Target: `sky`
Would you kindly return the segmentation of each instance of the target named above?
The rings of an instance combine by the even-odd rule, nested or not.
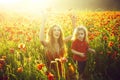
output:
[[[105,10],[120,10],[119,0],[0,0],[0,8],[1,10],[8,9],[12,11],[13,10],[17,11],[21,11],[22,13],[22,11],[26,12],[24,11],[29,12],[35,12],[35,13],[48,8],[52,9],[56,11],[63,11],[71,9],[87,10],[85,9],[90,10],[98,10],[96,9]]]
[[[85,9],[91,10],[95,10],[99,8],[105,10],[120,10],[120,3],[119,5],[120,1],[118,0],[60,0],[58,1],[56,0],[56,4],[55,5],[60,8],[64,8],[64,7],[68,8],[72,7],[70,8],[76,8],[84,10]]]

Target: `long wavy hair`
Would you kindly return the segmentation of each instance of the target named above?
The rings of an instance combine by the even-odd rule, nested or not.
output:
[[[76,27],[73,33],[73,37],[72,40],[78,39],[77,38],[78,34],[79,36],[79,31],[82,30],[84,31],[85,36],[84,37],[84,41],[89,42],[88,39],[88,31],[86,27],[82,25],[81,25],[77,27]]]
[[[63,39],[64,41],[63,37],[63,33],[61,28],[59,27],[61,26],[55,25],[53,25],[53,26],[49,28],[47,36],[47,40],[48,44],[47,46],[47,50],[52,53],[55,53],[56,52],[55,48],[56,49],[54,45],[55,40],[53,36],[54,27],[57,27],[60,28],[60,32],[60,37],[58,38],[59,50],[61,50],[65,51],[65,47],[64,43]]]

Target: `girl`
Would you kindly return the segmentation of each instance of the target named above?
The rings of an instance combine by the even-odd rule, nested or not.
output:
[[[64,43],[72,38],[71,37],[71,36],[68,37],[64,39],[63,37],[63,33],[61,28],[59,27],[61,26],[56,25],[52,25],[54,26],[50,27],[46,36],[48,37],[45,39],[44,26],[45,21],[43,21],[40,31],[40,40],[44,47],[45,47],[46,51],[45,55],[46,55],[47,62],[47,66],[49,70],[51,66],[50,67],[51,61],[55,61],[56,58],[60,59],[61,58],[66,57],[66,52]],[[59,69],[61,72],[61,67],[60,66],[62,66],[58,64]]]
[[[71,48],[71,50],[73,54],[73,59],[78,62],[78,71],[81,76],[82,79],[83,75],[83,74],[85,67],[87,59],[87,51],[89,51],[95,53],[95,50],[94,50],[90,48],[89,49],[88,40],[88,32],[86,28],[87,27],[85,27],[81,25],[82,26],[76,27],[76,29],[74,31],[73,36],[73,40]]]

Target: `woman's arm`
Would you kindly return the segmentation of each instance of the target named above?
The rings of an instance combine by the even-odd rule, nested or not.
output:
[[[72,53],[80,56],[82,57],[86,56],[84,54],[73,49],[71,49]]]
[[[64,42],[67,42],[71,40],[72,36],[72,35],[68,36],[64,39]]]
[[[42,20],[40,28],[40,42],[45,46],[46,46],[45,35],[45,26],[44,28],[45,24],[45,18],[42,18]],[[44,17],[43,15],[42,17]]]
[[[74,15],[70,15],[70,18],[72,22],[73,29],[73,31],[76,26],[76,17]],[[70,40],[71,40],[72,36],[72,35],[68,36],[64,39],[64,42],[66,42]]]
[[[88,48],[88,51],[91,53],[96,53],[96,51],[94,49]]]
[[[73,29],[73,31],[76,26],[76,16],[72,14],[71,16],[70,14],[70,18],[72,22]]]

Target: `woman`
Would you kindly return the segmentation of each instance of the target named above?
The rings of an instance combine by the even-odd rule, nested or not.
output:
[[[72,36],[70,36],[64,39],[63,37],[63,33],[61,28],[59,28],[61,27],[57,25],[53,25],[53,26],[49,28],[47,35],[46,33],[47,38],[45,40],[45,35],[44,31],[45,33],[44,28],[45,20],[44,20],[40,29],[40,40],[44,47],[45,47],[46,51],[45,53],[47,61],[47,65],[48,69],[51,69],[51,62],[54,61],[56,60],[54,59],[60,59],[66,57],[67,53],[66,55],[66,49],[64,43],[69,40],[70,40]],[[61,76],[62,74],[62,69],[61,64],[58,64],[59,69],[60,73]],[[54,72],[55,70],[53,66]]]

